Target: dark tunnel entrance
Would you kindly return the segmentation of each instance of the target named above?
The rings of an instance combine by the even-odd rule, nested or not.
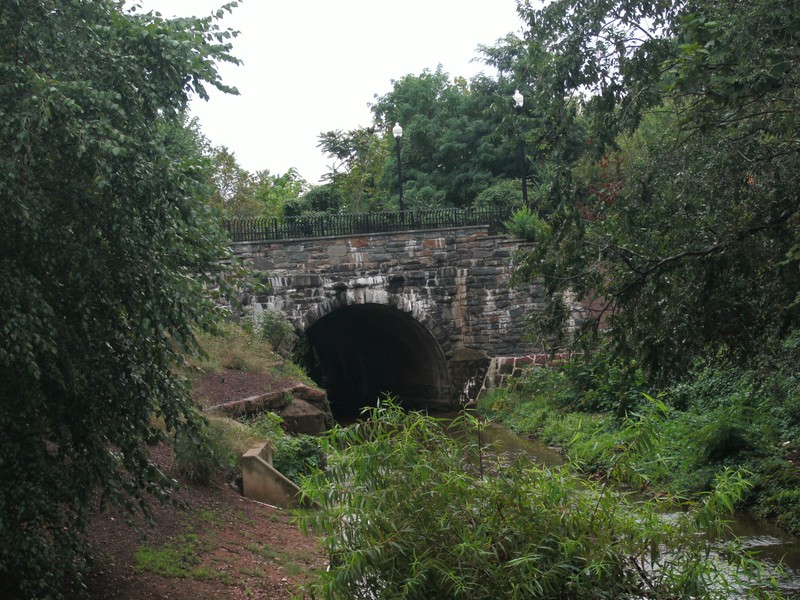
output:
[[[333,413],[336,418],[353,417],[363,406],[374,406],[378,398],[386,394],[394,396],[407,408],[430,407],[446,403],[449,398],[449,379],[446,361],[441,347],[429,331],[412,317],[396,308],[378,304],[361,304],[341,307],[319,319],[306,331],[307,345],[304,361],[313,380],[327,391]]]

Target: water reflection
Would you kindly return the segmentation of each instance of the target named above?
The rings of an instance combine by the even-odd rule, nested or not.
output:
[[[756,518],[746,514],[739,514],[731,524],[732,533],[738,537],[744,548],[753,552],[768,568],[782,563],[785,573],[779,579],[781,583],[781,588],[787,598],[800,598],[800,540],[771,523]]]
[[[538,440],[521,437],[497,424],[489,424],[482,431],[482,442],[496,452],[502,452],[512,457],[517,456],[524,456],[539,464],[549,467],[563,465],[565,461],[562,455],[555,449],[549,447]]]

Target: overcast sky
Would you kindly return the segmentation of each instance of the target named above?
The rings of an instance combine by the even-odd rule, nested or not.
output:
[[[276,175],[294,167],[312,184],[325,172],[328,161],[316,146],[320,132],[366,126],[371,122],[368,104],[391,90],[391,81],[441,65],[452,76],[470,77],[482,71],[492,72],[476,61],[478,44],[491,45],[508,33],[521,31],[515,0],[409,0],[389,2],[382,0],[244,0],[231,16],[227,14],[222,24],[242,32],[234,41],[234,54],[244,62],[240,67],[225,65],[221,69],[225,82],[238,88],[241,96],[233,97],[215,93],[209,102],[192,101],[192,113],[199,118],[204,133],[214,145],[225,145],[234,152],[240,165],[251,172],[266,169]],[[156,9],[166,17],[192,15],[207,16],[226,0],[138,0],[145,10]]]

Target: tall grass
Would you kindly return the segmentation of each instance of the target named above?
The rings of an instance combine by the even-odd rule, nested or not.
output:
[[[198,333],[198,341],[203,353],[203,357],[199,359],[194,359],[191,366],[203,372],[213,372],[225,369],[258,372],[267,372],[278,363],[283,360],[275,354],[270,344],[262,339],[251,330],[239,324],[227,323],[221,325],[216,333]]]
[[[302,485],[305,495],[322,506],[321,512],[303,514],[301,523],[324,535],[332,565],[311,592],[319,598],[461,598],[473,600],[504,598],[726,598],[752,590],[759,598],[772,596],[752,585],[758,566],[733,546],[725,557],[712,551],[710,539],[700,534],[707,526],[718,532],[746,486],[739,475],[731,471],[721,476],[704,502],[680,507],[666,500],[647,501],[616,491],[615,487],[576,474],[570,467],[550,469],[522,461],[481,470],[468,458],[477,452],[449,436],[442,424],[425,415],[405,413],[392,403],[369,410],[366,422],[332,431],[325,440],[330,462],[326,472],[320,471]],[[630,432],[630,445],[645,448],[651,431]],[[617,462],[622,472],[625,453],[619,453],[608,462]],[[664,510],[674,510],[672,519],[663,518]],[[479,424],[465,417],[472,428]]]
[[[566,455],[588,471],[606,472],[610,467],[606,459],[626,443],[626,432],[631,423],[648,423],[657,418],[659,442],[640,456],[638,469],[649,490],[698,497],[712,489],[718,473],[727,469],[745,469],[753,485],[743,497],[740,505],[772,519],[791,532],[800,533],[800,415],[800,335],[794,336],[757,356],[750,357],[745,366],[715,356],[697,363],[682,381],[670,385],[657,395],[650,393],[636,365],[623,365],[600,352],[563,368],[533,369],[527,376],[482,396],[477,406],[481,414],[521,434],[533,435],[548,443],[562,446]]]

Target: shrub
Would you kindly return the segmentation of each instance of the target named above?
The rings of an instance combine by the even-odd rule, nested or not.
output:
[[[260,322],[260,337],[269,343],[273,351],[277,351],[283,342],[294,335],[294,328],[284,315],[278,311],[268,310],[261,315]]]
[[[550,238],[552,231],[550,225],[527,207],[523,207],[515,211],[504,225],[509,234],[515,238],[531,242],[537,242],[541,243],[545,242]]]
[[[325,459],[321,443],[317,437],[301,434],[296,436],[284,435],[276,441],[273,462],[274,467],[292,481],[298,482],[313,472],[323,467],[325,463]]]
[[[773,494],[764,498],[762,505],[758,507],[763,514],[772,515],[776,517],[777,523],[788,531],[800,532],[800,483],[796,479],[794,488],[788,489],[779,489]]]
[[[303,490],[308,498],[321,504],[322,511],[301,516],[303,526],[322,533],[331,556],[331,566],[312,590],[313,597],[338,598],[520,598],[728,597],[734,591],[748,593],[747,560],[736,562],[741,553],[731,547],[731,562],[711,551],[711,541],[698,533],[707,526],[716,532],[723,528],[721,517],[730,511],[746,485],[736,473],[727,472],[704,502],[674,513],[674,518],[664,519],[660,510],[676,508],[661,502],[638,501],[564,468],[552,470],[521,461],[481,472],[493,472],[484,478],[468,457],[477,451],[450,437],[440,422],[423,415],[403,412],[392,403],[369,410],[366,422],[332,430],[324,441],[329,455],[329,469],[304,481]],[[477,422],[465,417],[472,428]]]
[[[576,410],[600,412],[609,412],[621,419],[630,411],[635,409],[638,403],[648,391],[644,374],[634,361],[626,361],[601,346],[590,353],[574,356],[563,368],[570,387],[569,401],[572,408]]]
[[[480,192],[473,202],[473,207],[477,209],[497,208],[501,208],[510,210],[519,207],[522,203],[522,198],[520,182],[516,180],[501,180],[490,187]]]
[[[303,434],[293,436],[286,433],[281,426],[283,421],[281,417],[272,413],[264,413],[249,420],[248,425],[255,434],[271,441],[274,449],[273,460],[273,466],[290,480],[297,482],[312,472],[323,467],[325,463],[325,459],[322,447],[318,438]]]
[[[240,457],[245,451],[260,440],[258,433],[242,423],[226,418],[210,417],[198,433],[179,430],[175,437],[175,470],[178,475],[199,483],[207,483],[222,470],[236,468]]]

